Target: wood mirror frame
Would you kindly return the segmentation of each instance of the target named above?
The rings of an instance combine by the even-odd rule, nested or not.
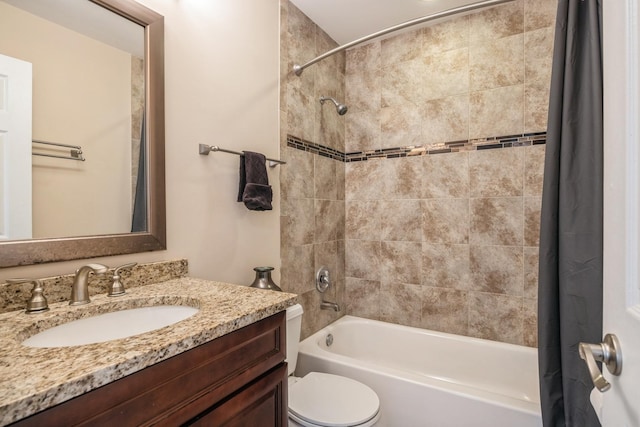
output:
[[[144,63],[145,85],[145,129],[147,149],[147,200],[148,212],[147,231],[143,232],[103,235],[10,241],[0,242],[0,267],[7,267],[77,259],[135,253],[166,249],[166,210],[165,177],[164,60],[164,17],[132,0],[88,0],[144,27],[145,31],[145,59]],[[91,203],[91,200],[79,200],[79,207],[84,203]]]

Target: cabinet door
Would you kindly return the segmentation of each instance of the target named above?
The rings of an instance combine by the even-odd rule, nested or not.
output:
[[[244,427],[248,426],[257,427],[286,427],[288,419],[287,384],[287,364],[285,363],[274,369],[210,410],[188,423],[188,425],[206,427],[214,426],[237,427]]]

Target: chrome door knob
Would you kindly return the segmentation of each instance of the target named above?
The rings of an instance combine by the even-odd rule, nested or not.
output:
[[[622,368],[622,356],[618,339],[614,334],[607,334],[604,338],[604,342],[598,344],[580,343],[579,348],[580,357],[585,361],[589,370],[594,385],[599,391],[604,392],[610,389],[611,385],[603,376],[598,367],[596,362],[602,362],[607,368],[610,373],[614,375],[620,375]]]

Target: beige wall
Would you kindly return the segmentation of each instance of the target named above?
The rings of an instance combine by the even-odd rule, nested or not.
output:
[[[251,283],[254,277],[253,266],[272,265],[279,271],[279,168],[269,171],[270,181],[274,187],[274,210],[269,212],[251,212],[235,201],[238,182],[238,156],[217,153],[206,156],[198,156],[198,143],[216,144],[233,150],[248,150],[264,152],[269,157],[278,157],[278,107],[279,9],[277,0],[247,0],[191,1],[143,0],[139,2],[165,15],[165,79],[166,99],[167,251],[95,259],[113,267],[131,261],[143,262],[180,258],[188,258],[190,274],[194,276],[238,283]],[[4,269],[0,271],[0,278],[17,277],[37,277],[71,272],[85,261],[74,261],[36,266]],[[79,198],[80,205],[90,202],[90,196]]]
[[[130,169],[131,85],[130,70],[131,55],[54,24],[4,3],[0,3],[2,22],[0,26],[0,53],[33,63],[33,139],[81,146],[86,160],[82,162],[33,156],[33,236],[37,238],[127,232],[131,228]],[[68,156],[68,151],[52,150],[48,146],[36,145],[36,151]],[[80,209],[73,209],[79,199],[91,200]]]

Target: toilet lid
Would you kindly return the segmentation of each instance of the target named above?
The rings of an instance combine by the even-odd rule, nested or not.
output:
[[[379,408],[379,399],[376,393],[369,387],[359,382],[345,377],[324,373],[312,372],[289,386],[289,411],[294,415],[308,422],[325,426],[338,427],[352,426],[364,423],[377,415]]]

